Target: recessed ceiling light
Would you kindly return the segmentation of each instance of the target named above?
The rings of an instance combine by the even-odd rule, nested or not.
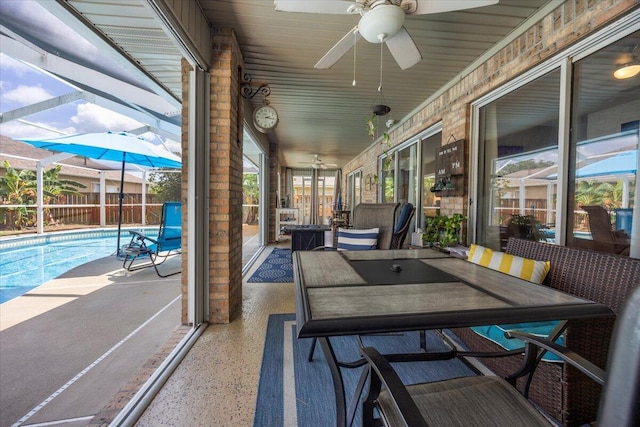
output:
[[[624,63],[617,66],[614,72],[614,77],[618,79],[625,79],[633,77],[640,73],[640,61],[634,58],[631,62]]]

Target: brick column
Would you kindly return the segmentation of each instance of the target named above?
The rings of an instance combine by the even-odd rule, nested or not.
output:
[[[209,296],[209,323],[227,323],[242,314],[242,173],[243,169],[242,152],[241,102],[239,102],[238,72],[242,57],[234,33],[229,29],[214,30],[212,53],[211,83],[210,126],[210,186],[209,215],[210,221],[209,248],[210,252],[209,279],[210,283]]]

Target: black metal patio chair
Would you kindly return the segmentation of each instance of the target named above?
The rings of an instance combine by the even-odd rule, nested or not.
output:
[[[370,346],[361,350],[362,354],[367,360],[371,379],[369,392],[363,404],[363,426],[485,426],[544,426],[555,425],[540,413],[512,384],[497,376],[476,376],[405,386],[385,357]],[[545,339],[519,332],[509,332],[510,336],[526,341],[526,361],[533,365],[540,351],[550,351],[597,383],[603,385],[597,422],[599,426],[631,427],[640,425],[640,288],[637,288],[628,300],[617,320],[606,372],[574,352]],[[376,408],[380,418],[374,418]]]

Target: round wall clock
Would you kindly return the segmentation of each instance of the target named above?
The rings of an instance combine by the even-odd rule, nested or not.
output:
[[[259,131],[265,132],[271,130],[277,126],[278,120],[278,114],[276,110],[272,107],[268,105],[263,105],[254,110],[253,117],[254,123],[256,127]]]

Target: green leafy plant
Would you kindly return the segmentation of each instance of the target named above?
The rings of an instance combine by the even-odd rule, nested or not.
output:
[[[443,228],[445,217],[443,216],[437,216],[433,217],[427,217],[425,222],[426,226],[423,235],[423,242],[427,244],[427,246],[433,246],[439,239],[440,233]]]
[[[467,217],[463,215],[458,213],[454,213],[451,217],[446,217],[444,224],[444,231],[440,238],[440,243],[442,247],[445,247],[460,243],[463,241],[462,230],[462,226],[463,222],[467,220]]]
[[[3,161],[4,175],[0,177],[0,203],[11,205],[22,205],[9,209],[15,212],[14,225],[18,230],[35,222],[35,210],[27,206],[37,204],[37,186],[35,172],[28,170],[17,170],[10,166],[9,162]],[[59,165],[43,172],[43,195],[45,204],[51,204],[61,200],[66,196],[79,194],[78,188],[85,188],[85,185],[71,180],[61,179],[60,174],[61,166]],[[49,209],[45,209],[44,213],[48,223],[55,222],[50,213]]]
[[[373,113],[365,122],[368,135],[374,140],[376,138],[377,134],[377,116]]]
[[[508,235],[518,237],[524,239],[537,241],[540,240],[540,231],[539,233],[540,223],[533,215],[512,214],[507,225],[508,231]]]
[[[181,201],[181,173],[175,172],[153,172],[150,176],[150,180],[152,183],[150,190],[156,195],[156,202],[163,203],[169,201]]]
[[[258,175],[254,173],[245,173],[243,176],[243,195],[244,203],[248,205],[246,209],[247,212],[244,221],[248,224],[256,224],[258,221],[258,210],[260,191],[259,193]]]
[[[430,245],[437,243],[443,248],[446,247],[463,242],[464,240],[462,233],[462,226],[467,217],[458,213],[456,213],[451,216],[441,215],[426,218],[426,227],[423,236],[423,241]]]

